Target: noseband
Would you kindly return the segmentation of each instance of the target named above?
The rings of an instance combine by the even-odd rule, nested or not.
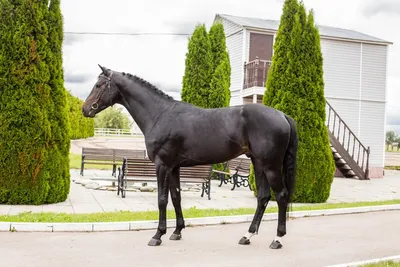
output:
[[[99,107],[98,102],[103,95],[106,89],[107,89],[108,93],[108,99],[107,103],[110,104],[111,104],[111,96],[110,92],[111,82],[111,78],[113,74],[113,71],[111,71],[111,73],[109,77],[102,74],[100,76],[105,78],[107,79],[106,84],[101,91],[96,99],[91,105],[91,109],[93,110],[97,110]]]

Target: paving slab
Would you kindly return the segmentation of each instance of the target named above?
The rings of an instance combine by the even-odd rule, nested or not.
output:
[[[2,257],[2,265],[10,267],[25,266],[36,267],[49,266],[66,267],[72,266],[103,267],[116,265],[142,267],[155,266],[159,267],[168,266],[177,267],[222,266],[226,267],[259,266],[274,266],[319,267],[392,256],[400,254],[400,248],[399,244],[400,236],[399,226],[395,222],[400,221],[400,211],[387,211],[352,215],[330,216],[290,220],[287,225],[288,234],[283,239],[283,248],[279,250],[272,250],[268,247],[276,233],[276,221],[262,222],[258,235],[253,237],[249,246],[238,245],[238,241],[249,227],[249,223],[230,224],[202,227],[189,227],[183,230],[183,239],[179,241],[172,241],[167,238],[173,232],[170,228],[160,247],[150,247],[146,244],[154,234],[154,230],[118,232],[66,233],[61,232],[45,233],[5,232],[0,234],[0,252],[8,257]]]

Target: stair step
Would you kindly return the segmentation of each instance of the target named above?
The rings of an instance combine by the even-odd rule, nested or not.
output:
[[[336,162],[335,160],[336,164],[347,164],[347,163],[343,158],[339,158],[341,159],[337,159]]]
[[[347,164],[345,164],[341,166],[340,167],[339,169],[343,171],[347,171],[352,170],[350,166]]]
[[[360,179],[358,176],[347,163],[333,146],[331,143],[330,145],[333,157],[335,161],[336,168],[342,173],[345,178]]]

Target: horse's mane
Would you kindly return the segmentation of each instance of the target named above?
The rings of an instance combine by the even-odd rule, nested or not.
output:
[[[172,99],[174,98],[170,96],[158,88],[154,85],[140,77],[127,73],[122,72],[123,76],[127,76],[130,79],[136,82],[138,82],[142,85],[146,86],[148,88],[153,90],[158,94],[165,98],[174,100]]]

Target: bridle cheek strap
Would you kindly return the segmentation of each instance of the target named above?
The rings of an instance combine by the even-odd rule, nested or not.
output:
[[[99,107],[98,102],[101,98],[103,95],[106,89],[107,89],[108,93],[108,99],[107,103],[111,105],[111,93],[110,95],[111,80],[113,73],[113,71],[111,71],[111,73],[109,77],[106,76],[102,74],[100,76],[105,78],[107,79],[106,84],[106,85],[99,94],[95,101],[91,104],[91,109],[93,110],[97,110]]]

